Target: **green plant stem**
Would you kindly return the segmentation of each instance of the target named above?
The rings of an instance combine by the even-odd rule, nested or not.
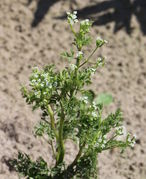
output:
[[[117,137],[118,135],[117,134],[115,135],[108,140],[106,144],[107,144]]]
[[[60,140],[60,136],[59,138],[60,133],[59,136],[55,126],[55,120],[53,111],[50,105],[48,105],[48,112],[50,116],[51,122],[51,127],[54,133],[56,138],[56,142],[59,143],[61,142],[59,142]],[[54,157],[56,158],[56,163],[58,159],[58,157],[56,156],[59,156],[55,154],[55,151],[52,143],[51,145]]]
[[[48,105],[48,111],[51,121],[51,127],[55,135],[56,139],[57,141],[58,139],[58,134],[56,129],[55,124],[54,114],[52,109],[50,105]]]
[[[98,160],[98,155],[97,153],[96,160],[96,168],[97,174],[96,172],[97,176],[96,174],[96,179],[99,179],[99,168],[98,163],[99,165]]]
[[[43,138],[51,147],[53,153],[53,157],[56,158],[56,154],[54,148],[52,140],[48,141],[50,140],[47,140],[43,135]]]
[[[80,148],[78,153],[76,157],[72,163],[68,166],[66,170],[63,171],[59,177],[60,177],[60,179],[66,178],[69,179],[73,178],[73,176],[74,176],[76,172],[74,171],[74,167],[77,163],[82,154],[83,150],[85,146],[85,142]]]
[[[63,107],[61,102],[60,101],[61,109],[61,117],[60,121],[59,132],[58,145],[59,145],[58,154],[56,165],[57,165],[63,162],[65,151],[64,145],[63,132],[64,121],[65,117]]]
[[[53,144],[52,140],[50,143],[52,150],[54,158],[56,159],[56,154]]]
[[[86,143],[84,142],[82,146],[80,148],[78,153],[76,157],[72,163],[68,168],[70,168],[70,169],[74,167],[81,156]]]
[[[74,30],[72,25],[70,23],[70,28],[75,37],[76,37],[76,32]]]
[[[78,58],[76,58],[76,64],[77,68],[75,70],[75,75],[74,77],[77,81],[77,76],[80,63],[80,59]],[[70,97],[71,99],[73,95],[76,89],[76,88],[75,84],[74,87],[71,91],[70,89]]]
[[[91,58],[94,54],[98,48],[97,45],[96,47],[86,60],[79,66],[79,68],[86,64]]]
[[[76,64],[77,68],[78,68],[80,64],[80,61],[77,57],[76,62]]]

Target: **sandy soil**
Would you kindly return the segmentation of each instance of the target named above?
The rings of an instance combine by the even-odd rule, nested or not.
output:
[[[60,70],[66,63],[61,60],[59,55],[63,50],[67,50],[72,41],[72,37],[65,20],[58,18],[62,16],[66,10],[68,12],[71,6],[69,1],[54,1],[45,16],[39,24],[33,23],[34,15],[37,8],[38,0],[34,0],[27,2],[27,0],[1,0],[0,3],[0,179],[18,179],[17,175],[14,171],[10,171],[6,161],[10,158],[16,156],[19,150],[30,154],[34,159],[41,155],[48,160],[48,164],[52,162],[50,149],[43,140],[39,140],[32,136],[32,128],[36,124],[40,117],[38,112],[32,112],[30,107],[26,105],[21,96],[20,89],[20,85],[28,82],[28,78],[31,72],[32,66],[42,66],[46,64],[54,63]],[[143,34],[136,14],[132,14],[131,23],[132,32],[129,34],[123,29],[119,30],[115,35],[113,32],[117,21],[110,20],[108,24],[96,23],[101,26],[94,26],[92,31],[93,37],[101,36],[109,41],[108,46],[102,49],[97,55],[104,54],[107,58],[107,65],[96,74],[94,78],[94,83],[91,87],[97,92],[108,92],[112,94],[115,99],[114,103],[106,111],[115,110],[118,106],[122,109],[125,119],[124,124],[129,131],[137,135],[137,143],[134,149],[128,149],[125,153],[121,155],[118,150],[102,153],[99,157],[99,161],[100,179],[146,179],[146,62],[145,58],[146,54],[146,38]],[[71,8],[79,9],[99,3],[106,2],[103,0],[84,0],[86,1],[76,0]],[[76,152],[76,147],[69,143],[66,158],[68,162],[72,160]],[[104,10],[113,13],[113,5],[108,9]],[[93,13],[92,18],[96,19],[99,14]],[[88,16],[88,13],[82,13],[82,16]],[[99,15],[106,13],[103,11]],[[43,144],[46,148],[42,147]]]

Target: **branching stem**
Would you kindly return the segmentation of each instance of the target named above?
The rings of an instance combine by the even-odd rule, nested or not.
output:
[[[79,67],[79,68],[86,64],[91,58],[94,54],[98,48],[97,45],[96,47],[89,56]]]
[[[43,138],[51,147],[53,153],[53,157],[56,158],[56,154],[52,140],[48,141],[50,140],[47,140],[43,135]]]
[[[81,146],[77,155],[73,162],[69,167],[69,168],[73,168],[76,164],[78,160],[81,156],[84,148],[86,144],[85,141],[82,146]]]

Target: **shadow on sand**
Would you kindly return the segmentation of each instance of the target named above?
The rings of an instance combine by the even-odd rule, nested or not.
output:
[[[114,22],[115,24],[114,29],[114,33],[122,29],[126,29],[124,30],[129,34],[132,32],[131,21],[133,15],[135,15],[139,24],[140,24],[141,31],[142,31],[145,36],[146,34],[146,0],[103,0],[105,1],[101,2],[95,4],[91,6],[88,6],[82,9],[78,9],[78,17],[84,19],[86,18],[93,19],[94,23],[94,25],[105,25],[109,23]],[[66,16],[65,14],[57,18],[62,19],[66,18]]]
[[[142,31],[145,36],[146,34],[146,0],[105,0],[101,2],[99,2],[91,6],[86,6],[85,8],[77,10],[79,18],[86,18],[93,19],[94,21],[94,25],[105,25],[111,22],[115,23],[114,29],[114,33],[115,33],[121,29],[125,29],[125,31],[129,34],[132,32],[131,21],[133,15],[135,15]],[[42,21],[44,17],[48,12],[51,6],[62,0],[38,0],[37,8],[34,14],[34,18],[32,23],[32,27],[37,27],[38,24]],[[61,16],[56,18],[61,19],[65,19],[66,17],[66,13]],[[28,0],[28,4],[29,4],[34,0]],[[72,0],[71,3],[75,2]]]
[[[51,6],[60,0],[38,0],[37,7],[37,8],[34,14],[34,18],[32,23],[31,26],[33,27],[37,27],[38,25],[43,19],[48,12]],[[28,0],[28,6],[32,1],[34,0]]]

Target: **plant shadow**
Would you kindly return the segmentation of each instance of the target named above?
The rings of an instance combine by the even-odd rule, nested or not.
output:
[[[37,8],[34,14],[34,18],[31,25],[33,28],[38,26],[38,25],[43,19],[49,10],[52,5],[59,1],[60,0],[38,0],[37,4]],[[28,0],[28,6],[32,1],[34,0]]]
[[[105,25],[109,23],[113,22],[115,23],[114,28],[114,33],[122,29],[126,29],[124,30],[129,34],[131,34],[132,30],[131,21],[133,15],[136,16],[138,22],[140,26],[140,28],[143,34],[146,35],[146,0],[104,0],[104,1],[93,4],[95,5],[89,6],[84,7],[86,8],[78,9],[78,11],[77,9],[79,18],[84,19],[82,18],[87,18],[95,20],[93,25]],[[37,8],[34,14],[34,18],[31,25],[33,28],[38,26],[38,25],[43,19],[48,12],[51,6],[62,0],[38,0],[37,4]],[[66,17],[66,13],[61,16],[56,18],[59,19],[65,19]],[[76,3],[72,0],[72,1],[68,0],[71,4]],[[32,1],[34,0],[28,0],[28,6]]]
[[[124,30],[129,34],[131,34],[132,30],[131,24],[131,20],[133,15],[136,16],[138,22],[140,26],[140,28],[143,34],[146,35],[146,0],[104,0],[106,1],[99,2],[91,6],[88,6],[84,8],[76,10],[78,11],[78,17],[81,18],[87,18],[95,20],[93,25],[105,25],[109,23],[114,22],[115,23],[114,28],[114,33],[122,29],[126,29]],[[62,19],[66,18],[66,15],[64,14],[61,16],[56,18]]]

